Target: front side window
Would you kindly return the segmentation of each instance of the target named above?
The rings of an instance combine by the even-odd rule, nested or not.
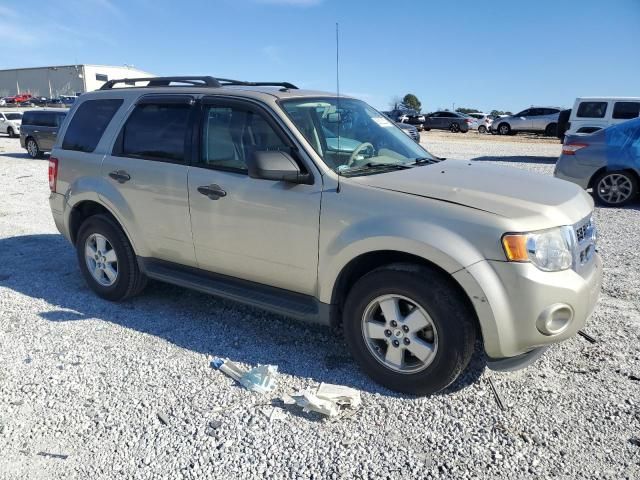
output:
[[[587,101],[580,103],[576,116],[579,118],[604,118],[607,108],[608,102],[601,102]]]
[[[9,113],[5,115],[7,120],[21,120],[22,118],[22,113]]]
[[[640,102],[615,102],[614,107],[612,118],[617,119],[632,119],[638,117],[640,113]]]
[[[379,173],[386,169],[407,168],[418,160],[436,161],[437,160],[385,117],[364,102],[355,99],[328,97],[285,100],[281,102],[282,107],[316,152],[329,167],[342,174],[349,175]]]
[[[149,103],[137,105],[124,126],[121,133],[121,143],[120,156],[181,163],[185,161],[185,152],[186,134],[188,127],[188,120],[192,105],[186,103],[162,104]]]
[[[123,102],[123,99],[105,99],[103,100],[88,100],[81,104],[73,116],[65,134],[62,145],[63,150],[69,150],[85,152],[93,152],[97,146],[101,138],[109,123]],[[54,126],[57,125],[56,118],[53,118]]]
[[[515,116],[522,117],[530,116],[531,115],[531,111],[530,109],[526,109],[526,110],[520,112],[515,115]]]
[[[276,132],[264,117],[248,107],[236,106],[209,106],[205,110],[202,134],[202,149],[200,159],[202,165],[210,168],[243,172],[247,171],[246,160],[255,151],[261,151],[274,150],[287,151],[291,149]]]

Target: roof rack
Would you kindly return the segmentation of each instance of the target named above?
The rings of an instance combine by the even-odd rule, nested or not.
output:
[[[173,82],[187,84],[191,86],[220,87],[220,83],[214,78],[210,76],[174,76],[172,77],[152,77],[132,78],[116,79],[107,81],[99,90],[105,90],[112,89],[114,85],[121,83],[130,84],[134,84],[137,82],[148,82],[147,87],[170,86]]]
[[[175,76],[171,77],[153,77],[131,78],[108,80],[99,90],[107,90],[112,89],[114,85],[122,83],[130,85],[139,82],[148,82],[146,87],[171,86],[191,86],[217,88],[224,86],[279,86],[288,89],[298,89],[298,87],[288,82],[251,82],[227,79],[217,78],[209,76]],[[173,83],[179,83],[185,85],[170,85]]]

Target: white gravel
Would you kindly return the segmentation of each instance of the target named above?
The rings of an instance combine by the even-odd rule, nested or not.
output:
[[[112,304],[95,297],[82,282],[72,247],[56,232],[48,210],[47,160],[29,160],[18,145],[18,140],[1,137],[0,144],[0,479],[172,478],[332,478],[640,478],[640,447],[629,440],[640,435],[640,341],[639,204],[626,209],[597,209],[601,251],[606,262],[603,296],[586,330],[599,341],[592,345],[579,336],[551,349],[534,367],[516,373],[500,374],[482,370],[479,364],[448,393],[425,398],[412,398],[392,393],[373,384],[353,365],[339,335],[326,329],[313,327],[172,286],[152,283],[142,296],[126,303]],[[213,356],[228,357],[249,367],[259,363],[276,363],[281,371],[279,393],[325,381],[362,389],[363,405],[356,416],[332,423],[288,408],[285,420],[269,422],[260,408],[270,400],[242,389],[208,365]],[[422,138],[436,155],[502,163],[550,174],[560,148],[558,144],[465,140],[428,133]],[[492,378],[507,408],[500,411],[487,382]],[[68,455],[61,459],[40,453]]]

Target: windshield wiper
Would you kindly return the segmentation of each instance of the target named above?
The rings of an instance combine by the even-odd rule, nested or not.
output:
[[[413,161],[413,165],[424,165],[436,163],[440,161],[441,159],[429,157],[422,157],[420,158],[416,158],[414,162]]]
[[[411,165],[405,164],[379,163],[375,162],[369,162],[360,166],[347,169],[341,171],[340,174],[348,174],[352,172],[356,172],[366,170],[390,169],[393,170],[402,170],[406,169],[413,168]]]

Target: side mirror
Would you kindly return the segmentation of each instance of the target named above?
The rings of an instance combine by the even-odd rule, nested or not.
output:
[[[299,167],[293,157],[288,152],[273,150],[275,151],[254,151],[247,160],[248,173],[251,178],[268,180],[281,181],[302,184],[308,184],[312,183],[311,175],[301,172]]]

